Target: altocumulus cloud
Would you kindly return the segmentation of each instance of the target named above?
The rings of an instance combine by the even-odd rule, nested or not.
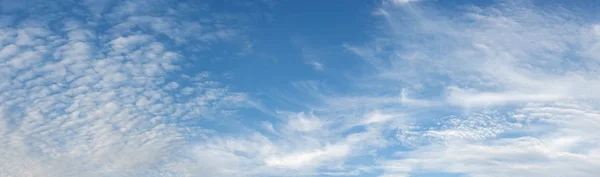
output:
[[[72,1],[49,2],[41,1],[2,1],[3,17],[1,32],[0,69],[0,103],[0,133],[0,176],[182,176],[172,165],[181,161],[188,141],[207,131],[199,127],[181,124],[190,120],[230,114],[234,108],[248,106],[246,94],[229,91],[228,86],[213,80],[207,72],[181,72],[183,66],[190,58],[181,54],[180,44],[194,42],[196,48],[187,50],[207,50],[212,44],[235,39],[241,33],[239,29],[226,27],[229,20],[236,18],[210,14],[208,9],[200,4],[191,4],[163,1]],[[206,16],[184,19],[192,11],[203,11]]]
[[[450,9],[429,1],[401,0],[383,1],[373,12],[376,32],[368,42],[344,42],[339,49],[358,58],[361,67],[348,67],[359,70],[344,80],[345,91],[340,91],[335,83],[318,80],[290,80],[290,94],[267,92],[269,101],[290,103],[298,108],[288,110],[261,101],[251,93],[235,91],[216,74],[190,69],[197,59],[195,53],[210,53],[225,45],[237,46],[246,56],[255,51],[245,26],[250,20],[247,16],[215,9],[203,3],[170,1],[108,1],[1,2],[0,36],[0,176],[355,176],[417,176],[423,174],[435,174],[441,176],[595,176],[600,173],[600,111],[598,106],[600,37],[599,21],[584,15],[585,11],[561,6],[540,6],[528,1],[502,2],[485,5],[466,5]],[[331,74],[328,59],[302,46],[300,65],[311,64],[320,73]],[[244,117],[243,125],[235,125],[238,131],[226,131],[211,125],[217,122],[233,123],[231,117]],[[270,119],[258,119],[242,110],[258,110]],[[254,5],[277,8],[272,1],[256,1]],[[306,56],[320,59],[306,61]],[[326,70],[320,62],[328,63]]]

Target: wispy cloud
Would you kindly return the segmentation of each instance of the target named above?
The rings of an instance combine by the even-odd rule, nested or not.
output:
[[[317,61],[313,61],[315,60],[311,61],[307,61],[306,63],[312,66],[315,70],[319,71],[323,71],[324,69],[324,68],[323,64]]]
[[[280,94],[271,94],[264,100],[258,100],[251,94],[236,91],[225,82],[233,81],[247,73],[216,72],[188,69],[197,65],[195,52],[210,52],[231,45],[233,54],[246,55],[262,47],[252,42],[243,24],[262,16],[213,11],[209,5],[195,2],[147,1],[112,1],[76,2],[42,2],[32,7],[3,1],[1,6],[7,17],[19,12],[29,15],[8,20],[0,20],[0,159],[0,176],[152,176],[410,176],[418,172],[439,172],[472,176],[596,176],[600,164],[599,109],[595,100],[599,98],[600,79],[598,75],[599,26],[576,11],[565,7],[539,7],[527,1],[507,2],[479,6],[467,5],[451,9],[411,0],[386,1],[376,8],[379,15],[370,43],[343,43],[344,51],[327,53],[350,53],[358,57],[360,65],[339,80],[296,80]],[[302,62],[319,71],[332,70],[333,64],[307,43],[301,43]],[[293,103],[292,109],[278,105],[279,101]],[[75,8],[72,15],[65,15],[64,9]],[[270,8],[277,6],[270,1],[262,1]],[[240,2],[245,8],[254,5]],[[230,80],[219,81],[219,76]]]
[[[390,2],[397,5],[402,5],[410,3],[418,2],[419,1],[423,1],[421,0],[391,0],[388,2]]]
[[[379,161],[387,176],[408,175],[417,170],[458,173],[476,176],[562,176],[566,175],[593,176],[595,171],[591,167],[598,163],[596,153],[585,149],[596,141],[581,143],[581,139],[588,139],[593,131],[585,128],[593,114],[582,113],[589,111],[590,100],[598,95],[580,88],[597,88],[596,63],[584,51],[595,50],[587,39],[595,37],[595,23],[572,19],[578,12],[557,8],[542,8],[526,2],[507,2],[483,7],[467,6],[456,16],[451,17],[440,15],[439,7],[423,6],[400,7],[384,5],[387,34],[367,46],[347,45],[347,49],[362,57],[369,66],[377,71],[379,78],[392,82],[399,82],[416,95],[436,93],[438,104],[461,109],[465,117],[443,118],[438,123],[441,127],[424,130],[415,127],[403,130],[399,137],[402,141],[412,145],[413,151],[398,151],[400,158]],[[569,103],[568,111],[560,106],[564,103]],[[570,124],[561,120],[571,116]],[[371,84],[387,84],[375,82]],[[575,116],[582,114],[589,116]]]

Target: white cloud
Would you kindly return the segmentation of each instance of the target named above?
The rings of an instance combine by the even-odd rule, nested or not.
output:
[[[140,25],[131,23],[104,31],[95,25],[100,22],[110,28],[116,18],[120,18],[131,8],[141,5],[134,2],[114,2],[114,11],[107,12],[108,7],[95,8],[94,13],[106,12],[104,21],[92,16],[87,22],[76,18],[55,19],[51,9],[33,13],[13,28],[1,28],[0,34],[7,35],[0,43],[0,160],[0,176],[95,176],[136,176],[199,175],[202,171],[190,174],[171,167],[186,161],[179,156],[194,156],[178,151],[190,146],[187,138],[207,134],[185,124],[189,119],[200,120],[217,116],[227,117],[233,109],[246,106],[249,98],[243,93],[231,92],[227,86],[214,81],[202,74],[197,77],[187,77],[177,74],[182,57],[180,51],[169,45],[170,40],[159,40],[154,29],[145,29]],[[128,15],[136,16],[152,10],[144,9]],[[35,18],[43,19],[38,24],[27,21]],[[169,29],[182,30],[186,27],[178,26]],[[46,19],[52,22],[52,26],[45,26]],[[212,43],[225,39],[215,38]],[[183,92],[196,93],[188,96]]]
[[[489,144],[483,145],[464,144],[458,145],[449,145],[446,147],[433,147],[402,155],[407,158],[402,160],[386,162],[382,165],[389,175],[397,173],[404,174],[417,166],[423,170],[429,170],[450,172],[457,173],[465,173],[474,176],[561,176],[569,175],[584,176],[595,176],[589,171],[594,171],[593,166],[597,165],[598,161],[594,159],[598,156],[587,156],[568,153],[557,152],[549,149],[541,142],[533,138],[519,138],[515,139],[505,139],[495,140]],[[443,148],[442,151],[434,148]]]
[[[323,64],[317,61],[310,61],[306,62],[306,63],[312,66],[315,70],[319,71],[323,71],[324,69],[324,68]]]
[[[346,145],[333,145],[324,147],[324,149],[320,149],[309,152],[302,153],[298,153],[287,155],[280,157],[271,157],[266,159],[265,163],[269,166],[291,168],[301,168],[309,166],[318,166],[325,161],[330,160],[334,160],[337,158],[342,158],[348,155],[350,148]]]
[[[288,125],[291,129],[299,131],[303,131],[308,132],[317,130],[322,128],[322,124],[318,118],[313,115],[307,116],[302,112],[295,115],[289,117],[288,121]]]
[[[201,45],[197,49],[208,50],[216,43],[235,40],[244,30],[227,26],[228,15],[214,15],[201,19],[181,19],[178,13],[196,10],[209,13],[206,7],[184,4],[173,5],[156,1],[84,2],[92,12],[91,22],[73,19],[38,20],[32,17],[12,28],[0,28],[0,176],[193,176],[282,176],[357,175],[383,170],[382,176],[407,176],[416,171],[450,172],[476,176],[594,176],[600,164],[598,106],[595,102],[600,81],[597,75],[598,25],[590,22],[573,22],[577,12],[540,9],[524,2],[485,7],[468,7],[453,17],[440,15],[434,10],[406,0],[391,3],[411,5],[410,9],[382,4],[387,30],[371,43],[363,45],[345,44],[345,48],[363,58],[372,75],[348,79],[349,92],[339,93],[322,82],[293,82],[300,96],[315,102],[309,103],[283,98],[306,109],[292,112],[273,111],[254,101],[246,94],[231,91],[227,85],[214,81],[211,73],[181,74],[184,45],[193,42]],[[239,107],[256,107],[271,117],[241,123],[228,119]],[[232,133],[205,129],[204,121],[222,122],[237,132]],[[319,71],[323,66],[311,50],[304,50],[305,60]],[[91,30],[98,27],[101,22],[108,30]],[[44,26],[52,22],[52,28]]]
[[[422,1],[420,0],[391,0],[390,2],[398,5],[409,4],[407,3]]]
[[[543,9],[525,1],[502,3],[483,7],[467,6],[457,15],[451,17],[440,15],[441,11],[431,7],[414,5],[409,8],[383,5],[386,34],[375,39],[367,45],[345,45],[346,49],[363,58],[368,67],[375,71],[374,79],[363,84],[393,87],[396,82],[403,89],[400,100],[404,103],[428,103],[419,111],[433,111],[425,116],[418,114],[415,120],[404,122],[397,134],[400,142],[412,150],[397,152],[396,157],[379,156],[379,165],[384,171],[383,176],[406,176],[417,171],[444,172],[464,174],[470,176],[594,176],[598,171],[593,168],[600,160],[596,151],[589,148],[598,145],[593,127],[598,123],[597,106],[592,100],[599,96],[592,90],[598,87],[597,62],[589,52],[596,50],[597,37],[594,30],[597,25],[593,22],[582,19],[574,20],[579,12],[558,8]],[[413,101],[405,90],[411,90],[410,94],[431,99]],[[413,109],[398,108],[397,112],[409,112]]]
[[[474,92],[454,87],[450,87],[448,101],[451,103],[466,107],[475,106],[483,106],[481,105],[491,106],[514,103],[525,102],[540,102],[555,101],[563,99],[567,99],[562,95],[550,93],[521,93],[517,92],[509,93],[502,93]]]
[[[400,116],[396,115],[388,115],[382,114],[378,112],[374,112],[368,115],[366,120],[364,120],[364,124],[380,123],[384,123],[390,120],[391,119],[396,118],[400,118]]]

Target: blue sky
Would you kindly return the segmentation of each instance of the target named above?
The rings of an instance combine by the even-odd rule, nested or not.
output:
[[[73,1],[0,0],[0,176],[183,177],[268,177],[291,176],[321,177],[344,176],[375,177],[462,177],[598,176],[600,163],[600,106],[597,101],[600,97],[600,22],[596,10],[600,3],[594,1],[530,0],[502,1],[378,0],[353,1],[235,0],[195,1],[158,0],[91,0]]]

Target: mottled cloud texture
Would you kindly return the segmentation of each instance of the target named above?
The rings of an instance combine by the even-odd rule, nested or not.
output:
[[[64,177],[69,176],[113,177],[144,176],[256,177],[261,176],[413,176],[422,175],[490,177],[503,176],[528,177],[597,176],[600,172],[600,106],[597,101],[600,96],[600,26],[596,18],[576,9],[562,6],[540,6],[529,1],[499,2],[487,5],[465,5],[450,9],[429,1],[401,0],[381,2],[372,14],[374,19],[368,41],[342,43],[336,52],[355,56],[358,64],[347,69],[340,85],[315,79],[289,80],[291,90],[253,93],[253,89],[235,89],[236,83],[226,83],[227,79],[248,73],[215,74],[198,68],[212,68],[202,65],[218,58],[211,55],[222,50],[242,56],[254,55],[252,29],[258,19],[277,18],[265,13],[240,13],[206,3],[159,0],[141,1],[0,1],[0,172],[0,176]],[[329,68],[341,70],[316,51],[317,47],[301,46],[301,67],[309,67],[308,72],[339,75]],[[246,3],[229,2],[242,9],[253,7],[278,8],[273,1],[255,1]],[[283,103],[296,106],[290,110]]]

